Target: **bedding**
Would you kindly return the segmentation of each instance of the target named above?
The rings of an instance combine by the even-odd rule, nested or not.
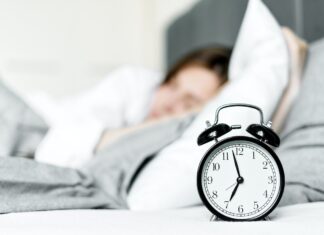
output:
[[[210,214],[204,207],[196,207],[181,209],[158,211],[139,211],[117,210],[74,210],[20,213],[16,213],[0,215],[0,232],[3,234],[36,234],[98,234],[108,234],[112,235],[125,234],[154,234],[158,235],[163,234],[196,234],[212,235],[219,234],[231,234],[250,235],[257,234],[278,235],[290,233],[295,235],[304,234],[320,235],[324,233],[323,219],[324,215],[324,203],[310,203],[279,208],[272,216],[270,222],[261,221],[259,222],[239,222],[235,223],[219,221],[215,222],[209,222]]]
[[[1,191],[0,198],[2,202],[0,208],[1,213],[20,211],[25,211],[82,208],[127,208],[126,195],[137,171],[146,160],[157,151],[179,137],[192,121],[193,116],[189,116],[183,119],[172,119],[155,126],[151,126],[147,129],[137,131],[130,135],[121,137],[108,145],[99,152],[95,162],[89,165],[88,173],[66,168],[62,168],[35,162],[31,160],[19,158],[0,158],[0,183]],[[318,105],[323,106],[323,96],[321,90],[324,85],[323,82],[321,69],[324,65],[324,40],[311,46],[304,80],[302,86],[305,87],[299,95],[290,114],[282,135],[283,144],[278,150],[278,154],[281,158],[286,171],[287,186],[281,204],[285,205],[297,203],[320,201],[324,200],[322,176],[323,163],[321,159],[323,152],[323,131],[321,127],[324,123],[322,112]],[[101,166],[95,175],[91,175],[91,172],[96,172],[96,164]],[[101,178],[109,169],[113,170],[110,174],[106,174],[106,178]],[[16,101],[12,98],[10,106],[15,107]],[[135,141],[139,141],[143,145],[138,145]],[[303,162],[304,158],[310,161]],[[103,163],[108,165],[103,168]],[[124,164],[120,161],[124,159]]]
[[[205,128],[205,120],[213,121],[216,108],[227,103],[249,103],[258,106],[263,110],[265,121],[270,119],[288,83],[288,51],[280,27],[263,3],[258,0],[251,0],[248,5],[230,63],[229,83],[223,89],[218,96],[211,100],[179,139],[158,153],[154,159],[143,169],[134,183],[127,201],[132,209],[157,209],[183,207],[201,203],[196,187],[196,173],[200,159],[212,143],[208,143],[203,146],[197,146],[196,140],[198,136]],[[245,129],[248,124],[260,122],[258,113],[247,110],[228,109],[223,112],[220,118],[220,122],[225,122],[230,125],[241,124],[243,129],[231,131],[222,138],[238,134],[246,135]],[[161,188],[168,188],[168,193],[162,197],[154,197],[160,193]]]
[[[309,53],[303,80],[301,86],[302,88],[286,120],[286,124],[281,135],[282,143],[277,153],[281,160],[286,174],[286,189],[282,199],[281,205],[319,201],[324,201],[324,156],[324,95],[323,91],[324,85],[323,73],[324,63],[324,39],[323,39],[311,45]]]
[[[4,213],[28,211],[63,209],[116,208],[128,208],[126,197],[129,186],[132,182],[133,177],[142,164],[146,162],[152,155],[180,136],[192,120],[195,114],[193,113],[183,116],[167,119],[134,131],[116,139],[96,153],[94,157],[80,170],[55,166],[38,162],[30,159],[13,156],[4,157],[0,157],[0,213]],[[6,99],[10,99],[10,103],[12,110],[19,109],[22,101],[11,92],[7,87],[0,83],[0,91],[7,91],[1,95]],[[8,131],[7,134],[11,137],[13,141],[20,137],[20,133],[16,132],[12,133]],[[18,117],[14,116],[10,120],[14,124],[20,123]],[[6,142],[0,142],[0,147],[6,148]],[[25,111],[29,111],[29,107],[25,105]],[[43,122],[38,123],[34,120],[36,124],[42,124]],[[0,115],[6,115],[6,113],[0,113]]]

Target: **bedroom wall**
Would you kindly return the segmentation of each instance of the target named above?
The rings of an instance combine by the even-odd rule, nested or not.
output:
[[[164,31],[170,21],[179,14],[191,7],[198,0],[178,0],[171,3],[163,0],[58,0],[0,0],[0,73],[2,77],[18,90],[24,93],[42,90],[57,97],[61,97],[84,89],[102,79],[111,69],[124,64],[137,64],[159,70],[163,69],[164,43]]]

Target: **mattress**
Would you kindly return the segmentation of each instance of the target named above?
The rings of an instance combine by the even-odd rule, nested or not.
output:
[[[248,222],[239,222],[209,221],[211,215],[208,210],[201,206],[174,210],[154,211],[103,210],[68,210],[4,214],[0,216],[0,234],[89,234],[151,234],[202,234],[206,235],[225,234],[260,234],[264,235],[269,234],[324,234],[324,202],[322,203],[316,203],[302,204],[278,208],[271,214],[270,221]]]

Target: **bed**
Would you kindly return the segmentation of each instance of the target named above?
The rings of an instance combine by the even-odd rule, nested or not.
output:
[[[201,234],[250,234],[280,234],[288,232],[292,234],[324,234],[323,220],[324,214],[324,203],[312,203],[289,206],[277,209],[270,218],[271,222],[266,221],[254,222],[245,222],[237,223],[216,221],[210,222],[210,213],[203,207],[194,207],[174,210],[156,211],[139,211],[133,212],[126,210],[74,210],[54,211],[34,212],[2,215],[0,218],[0,232],[3,234],[21,234],[22,230],[26,234],[95,234],[114,234]]]

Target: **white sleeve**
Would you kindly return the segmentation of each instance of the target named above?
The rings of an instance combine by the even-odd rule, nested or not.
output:
[[[160,82],[160,76],[156,73],[149,70],[137,67],[124,67],[113,72],[108,76],[94,88],[82,94],[64,101],[58,105],[59,114],[54,123],[51,123],[49,131],[36,151],[36,160],[62,166],[75,167],[79,167],[93,155],[93,151],[105,129],[113,129],[137,123],[141,121],[145,118],[150,100],[154,90]]]
[[[78,96],[65,101],[62,105],[64,110],[66,113],[71,112],[81,115],[85,113],[90,114],[103,125],[106,129],[113,129],[123,127],[141,121],[147,113],[147,106],[151,96],[156,87],[160,83],[161,77],[158,73],[145,68],[132,66],[126,66],[116,70],[108,75],[105,79],[92,89]]]

